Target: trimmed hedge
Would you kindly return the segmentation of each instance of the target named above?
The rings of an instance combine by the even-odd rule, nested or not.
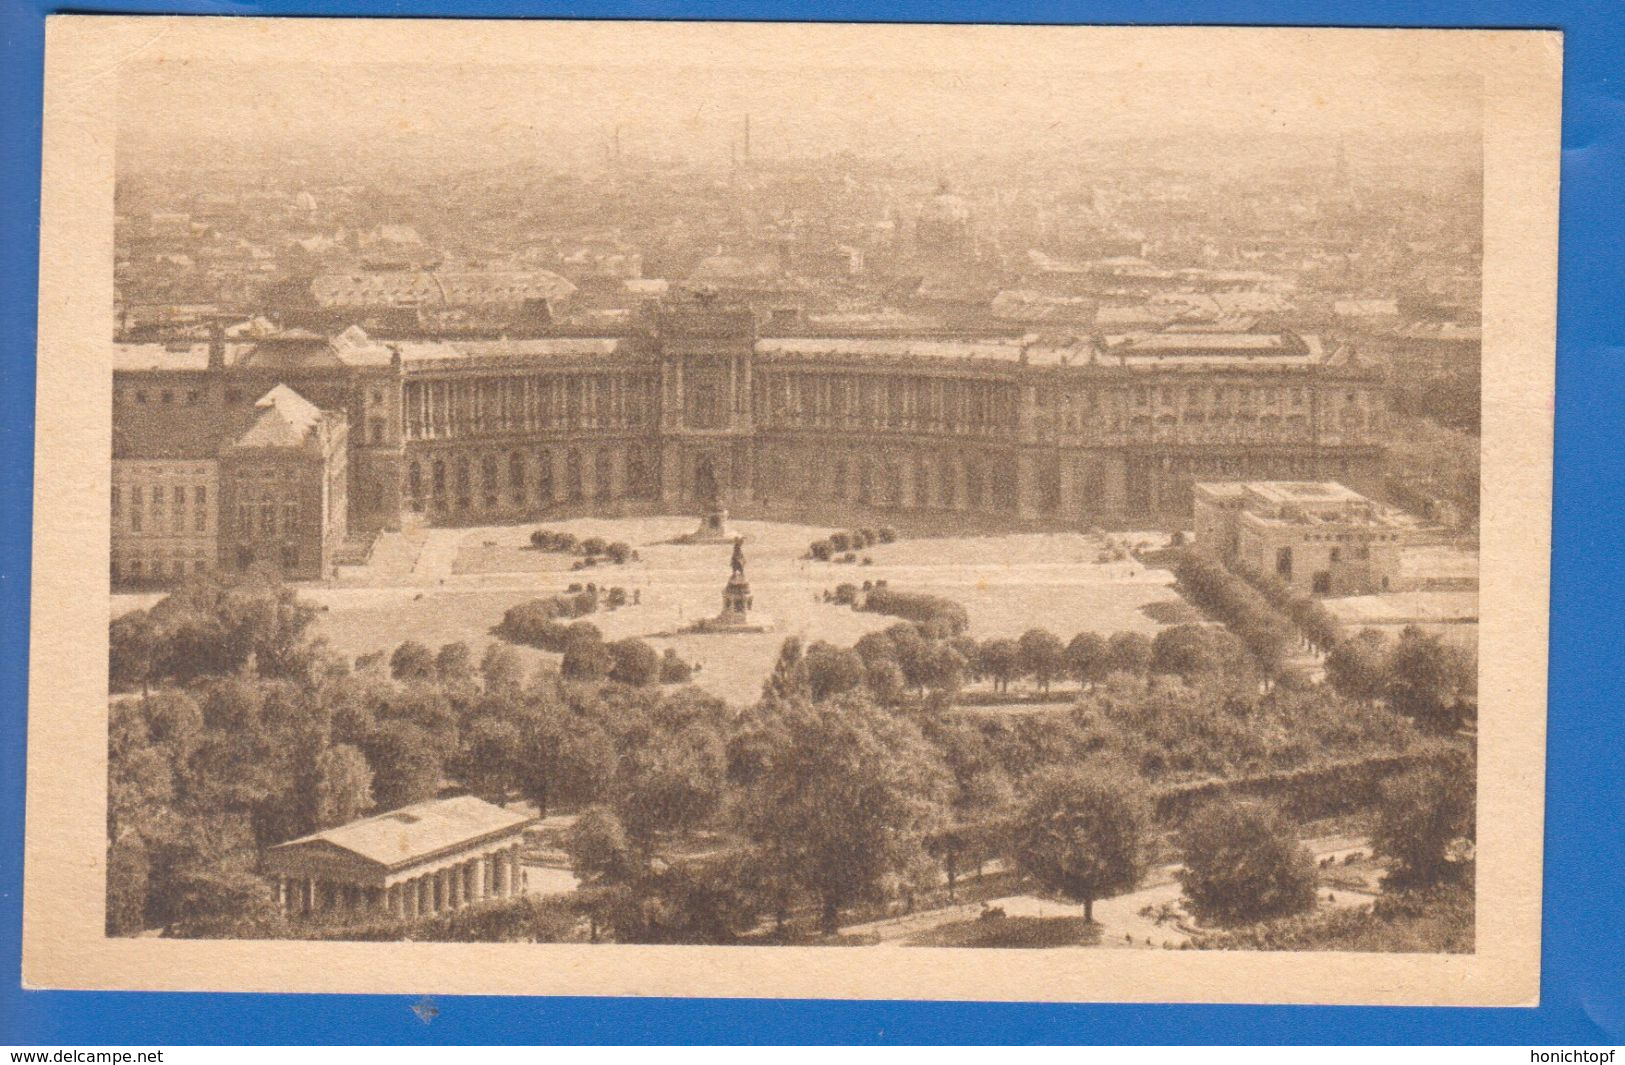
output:
[[[944,597],[921,593],[899,591],[886,586],[876,586],[867,593],[860,608],[865,611],[899,617],[940,630],[942,635],[960,636],[968,627],[968,615],[962,604]]]

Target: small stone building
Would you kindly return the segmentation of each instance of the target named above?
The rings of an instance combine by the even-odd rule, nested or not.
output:
[[[523,831],[534,819],[468,795],[422,802],[275,845],[262,854],[261,870],[274,881],[282,911],[294,917],[331,911],[373,912],[408,919],[454,910],[485,900],[521,894],[525,889],[520,853]]]
[[[1402,552],[1417,526],[1405,516],[1335,482],[1270,481],[1198,483],[1194,488],[1196,546],[1229,564],[1273,576],[1296,591],[1314,595],[1367,595],[1400,590]]]

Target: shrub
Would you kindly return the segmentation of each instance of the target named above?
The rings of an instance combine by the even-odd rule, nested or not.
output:
[[[618,608],[625,605],[627,601],[627,594],[624,588],[618,586],[610,589],[607,594],[606,599],[606,606],[611,609]]]
[[[866,598],[861,608],[866,611],[899,617],[942,630],[946,635],[958,636],[968,628],[968,615],[962,605],[950,599],[923,593],[904,592],[885,587],[875,587]]]
[[[578,618],[597,609],[598,599],[596,591],[577,591],[575,595],[557,596],[527,601],[508,609],[497,630],[498,634],[509,641],[555,651],[562,650],[569,629],[560,623],[564,619]]]
[[[819,561],[830,561],[834,550],[832,543],[827,539],[812,542],[809,548],[812,558]]]
[[[883,544],[889,544],[895,542],[897,538],[897,532],[892,526],[882,526],[877,531],[878,541]]]
[[[1458,840],[1474,838],[1475,800],[1471,768],[1462,757],[1414,769],[1389,780],[1383,787],[1378,823],[1371,837],[1375,852],[1391,860],[1393,867],[1388,879],[1398,887],[1422,887],[1460,878],[1467,871],[1465,862],[1454,860],[1453,849]]]
[[[589,556],[607,555],[609,544],[601,537],[593,536],[582,540],[579,545],[582,553]]]
[[[834,602],[838,604],[852,606],[856,605],[858,589],[854,584],[844,582],[837,585],[833,594]]]
[[[693,670],[692,665],[680,657],[674,649],[667,648],[661,657],[659,668],[658,679],[661,684],[681,684],[690,682]]]
[[[595,681],[606,677],[616,665],[616,658],[598,636],[596,628],[590,627],[593,633],[590,637],[575,630],[575,626],[571,626],[572,634],[567,640],[561,665],[561,672],[566,678],[583,681]]]
[[[1296,914],[1313,908],[1316,895],[1316,874],[1313,858],[1278,811],[1263,803],[1222,800],[1204,808],[1188,821],[1180,838],[1184,864],[1178,875],[1193,912],[1202,920],[1222,924],[1238,924]]]
[[[624,564],[632,557],[634,553],[630,545],[620,540],[607,545],[605,552],[610,559],[616,564]]]
[[[614,662],[608,675],[611,680],[634,686],[646,686],[656,683],[660,672],[660,659],[654,649],[644,641],[634,638],[627,638],[607,645]]]
[[[828,540],[834,553],[845,553],[853,547],[850,534],[844,531],[832,533]]]

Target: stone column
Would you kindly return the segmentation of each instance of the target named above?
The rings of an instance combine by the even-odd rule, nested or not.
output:
[[[464,863],[462,867],[465,883],[465,896],[470,903],[475,903],[481,901],[484,895],[480,864],[477,858]]]
[[[960,511],[966,511],[972,508],[969,497],[969,477],[965,458],[962,454],[954,456],[953,465],[953,473],[955,480],[954,502],[953,509]]]
[[[899,463],[898,498],[893,502],[901,509],[914,509],[917,505],[915,476],[916,466],[913,453],[903,452]]]
[[[525,889],[524,880],[524,873],[520,859],[520,846],[516,844],[509,849],[510,874],[510,894],[514,895],[523,894]]]
[[[432,875],[427,874],[419,877],[415,881],[418,897],[417,913],[421,916],[428,916],[436,913],[434,883]]]
[[[285,915],[288,913],[288,878],[279,874],[276,878],[276,888],[279,911]]]
[[[489,856],[482,856],[476,860],[476,879],[480,886],[480,894],[481,898],[494,896],[495,892],[492,866]]]
[[[460,866],[453,866],[443,871],[448,893],[447,906],[452,909],[459,909],[464,905],[463,892],[464,883]]]
[[[494,894],[498,897],[506,897],[509,893],[509,872],[504,853],[498,852],[490,857],[492,868],[494,888]]]
[[[626,494],[626,453],[624,448],[618,447],[612,449],[610,471],[610,498],[617,500],[624,498]]]

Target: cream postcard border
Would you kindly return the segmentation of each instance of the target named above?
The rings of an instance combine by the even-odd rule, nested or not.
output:
[[[1474,1005],[1534,1005],[1538,996],[1554,367],[1561,35],[1543,31],[1013,27],[52,16],[47,23],[23,950],[24,986],[35,988],[328,992]],[[791,50],[829,62],[864,62],[883,44],[899,68],[1016,64],[1030,35],[1068,35],[1114,70],[1270,69],[1281,79],[1303,71],[1394,63],[1484,77],[1484,361],[1477,947],[1475,955],[932,949],[202,941],[104,938],[107,592],[113,181],[118,67],[129,58],[287,60],[310,56],[446,63],[540,63],[600,47],[618,61],[666,62],[722,46]]]

